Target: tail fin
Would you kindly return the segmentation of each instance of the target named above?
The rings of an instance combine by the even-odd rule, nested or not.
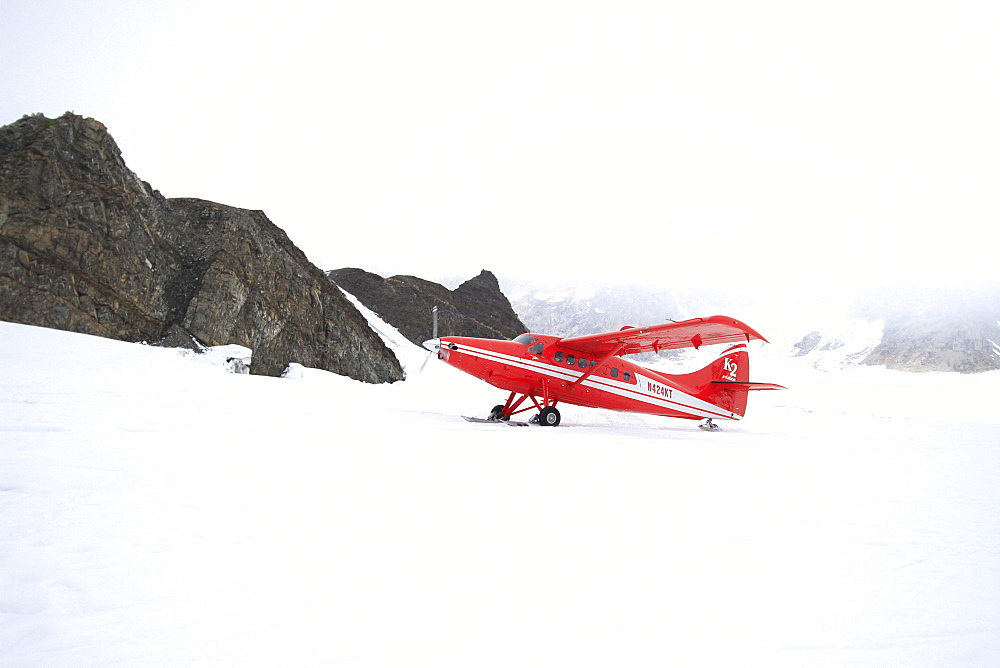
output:
[[[686,382],[699,389],[697,397],[742,417],[746,410],[749,391],[760,390],[787,389],[780,385],[769,383],[757,383],[749,381],[749,356],[746,344],[738,344],[727,349],[711,364],[700,370],[686,375]]]

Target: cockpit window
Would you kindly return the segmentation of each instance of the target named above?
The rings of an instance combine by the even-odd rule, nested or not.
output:
[[[528,352],[534,354],[541,354],[544,348],[544,343],[539,340],[538,338],[526,333],[513,338],[513,342],[519,343],[528,346]]]

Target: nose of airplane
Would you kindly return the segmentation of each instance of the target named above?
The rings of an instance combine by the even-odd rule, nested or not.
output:
[[[420,371],[423,372],[433,353],[437,353],[438,359],[446,359],[442,356],[441,347],[441,343],[439,338],[435,338],[422,342],[422,347],[429,351],[421,366]]]
[[[429,351],[433,353],[437,353],[437,358],[447,361],[449,357],[449,348],[442,338],[434,338],[423,342],[422,346]]]

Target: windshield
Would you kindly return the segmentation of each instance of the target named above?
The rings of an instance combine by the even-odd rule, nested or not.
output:
[[[527,351],[533,354],[541,354],[544,348],[544,343],[537,338],[528,334],[522,334],[514,339],[513,341],[528,346]]]

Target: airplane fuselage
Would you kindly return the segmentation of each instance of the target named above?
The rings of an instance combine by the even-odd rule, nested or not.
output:
[[[711,402],[705,399],[706,388],[713,382],[707,374],[667,375],[642,366],[617,355],[605,355],[596,359],[559,345],[559,337],[532,334],[519,337],[513,341],[504,341],[466,337],[445,337],[440,340],[438,356],[449,364],[498,388],[537,399],[535,406],[540,408],[561,402],[588,407],[690,419],[741,419],[743,410],[734,399],[735,392],[713,392]],[[740,344],[729,349],[720,359],[721,381],[726,382],[726,371],[733,370],[730,380],[735,383],[740,354],[746,356],[746,344]]]

